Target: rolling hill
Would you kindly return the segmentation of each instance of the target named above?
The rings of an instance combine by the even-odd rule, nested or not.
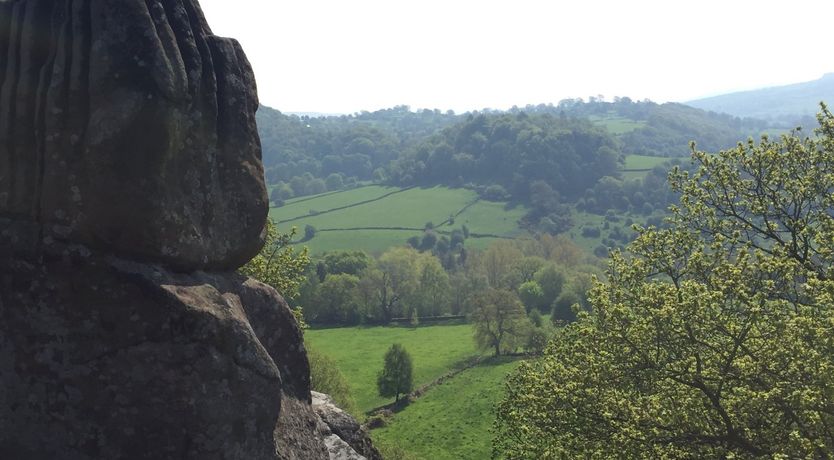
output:
[[[686,102],[689,106],[708,111],[721,112],[740,117],[749,117],[772,120],[797,121],[801,118],[815,115],[819,109],[819,101],[834,102],[834,73],[829,73],[816,80],[788,85],[727,94]]]

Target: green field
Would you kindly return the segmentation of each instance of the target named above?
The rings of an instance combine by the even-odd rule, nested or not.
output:
[[[414,381],[415,387],[431,382],[460,364],[468,358],[478,355],[472,335],[472,325],[452,325],[421,326],[416,328],[400,327],[339,328],[333,329],[308,330],[305,334],[305,341],[309,347],[334,359],[350,384],[358,409],[364,412],[387,403],[393,402],[393,398],[383,398],[377,395],[376,380],[377,372],[382,368],[384,354],[392,343],[401,343],[412,356],[414,368]]]
[[[609,237],[614,229],[619,227],[621,232],[627,234],[634,233],[630,225],[635,224],[645,226],[650,216],[620,212],[616,216],[617,221],[606,220],[606,216],[586,212],[574,211],[573,217],[575,226],[566,234],[575,244],[589,253],[592,254],[595,248],[602,244],[602,239]],[[593,238],[587,237],[582,234],[582,230],[587,227],[595,227],[600,229],[601,233],[600,237]],[[626,245],[621,241],[617,241],[617,245]],[[608,229],[604,228],[607,221]],[[657,214],[658,218],[663,214]]]
[[[521,205],[508,210],[505,203],[479,201],[476,193],[470,190],[441,187],[401,189],[393,187],[367,186],[350,190],[291,200],[284,206],[270,209],[270,217],[279,224],[279,229],[285,231],[294,226],[302,229],[309,224],[317,229],[316,237],[303,243],[315,254],[341,249],[362,250],[372,254],[379,254],[392,246],[403,245],[409,237],[420,235],[426,223],[432,222],[440,233],[449,232],[466,224],[472,234],[487,235],[482,238],[471,237],[466,243],[469,248],[483,248],[498,237],[524,237],[526,233],[518,227],[518,221],[528,211]],[[454,225],[444,224],[454,215]]]
[[[285,205],[279,208],[273,208],[270,213],[274,220],[280,221],[296,217],[309,215],[311,210],[322,211],[380,197],[381,196],[399,189],[394,187],[372,186],[366,186],[349,190],[334,192],[329,192],[324,194],[312,196],[308,196],[287,200]]]
[[[651,169],[671,159],[664,157],[660,157],[641,155],[626,155],[624,167],[625,170],[636,169]]]
[[[486,459],[491,457],[491,429],[494,419],[494,406],[503,396],[505,376],[517,367],[519,360],[500,359],[488,361],[468,370],[433,388],[429,392],[396,415],[388,426],[371,432],[376,443],[397,445],[417,458],[429,460],[450,459]]]
[[[644,127],[647,123],[612,114],[604,116],[593,115],[587,118],[596,125],[604,128],[614,136],[627,133]]]
[[[668,161],[669,161],[669,158],[648,156],[644,155],[625,155],[625,164],[621,172],[623,180],[641,179],[645,177],[651,169]]]
[[[287,231],[294,226],[302,233],[306,224],[315,227],[317,231],[313,238],[302,242],[314,255],[337,250],[361,250],[376,256],[391,247],[404,245],[409,238],[422,235],[426,223],[431,222],[441,235],[466,225],[473,236],[466,241],[466,248],[483,249],[496,240],[504,238],[528,238],[529,234],[518,226],[519,221],[529,210],[523,206],[510,206],[506,203],[480,200],[474,191],[466,189],[455,189],[439,186],[428,188],[411,188],[405,189],[375,185],[367,185],[348,190],[289,200],[284,206],[270,209],[270,217],[277,222],[281,231]],[[644,178],[649,170],[666,162],[668,158],[639,155],[626,155],[622,175],[624,180]],[[582,225],[603,226],[603,217],[576,212],[576,227],[572,230],[574,242],[590,251],[601,243],[599,238],[586,238],[581,235]],[[454,224],[447,223],[454,215]],[[637,216],[635,222],[645,220]]]

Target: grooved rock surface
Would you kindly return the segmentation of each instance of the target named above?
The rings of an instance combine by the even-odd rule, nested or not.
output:
[[[328,458],[320,423],[310,404],[309,369],[301,334],[287,305],[273,289],[251,279],[232,274],[175,274],[157,266],[80,254],[38,265],[18,260],[3,262],[0,272],[0,459],[303,459]]]
[[[328,459],[327,428],[311,406],[309,366],[301,332],[290,309],[274,289],[233,272],[262,247],[267,201],[254,114],[258,104],[253,73],[237,41],[212,36],[196,0],[0,0],[0,459],[42,460],[145,459]]]
[[[253,72],[237,41],[212,35],[196,0],[0,0],[0,217],[17,225],[0,227],[0,248],[19,254],[37,252],[42,244],[54,241],[77,243],[128,258],[173,266],[180,270],[237,268],[257,253],[263,242],[262,230],[268,207],[255,119],[258,102]]]

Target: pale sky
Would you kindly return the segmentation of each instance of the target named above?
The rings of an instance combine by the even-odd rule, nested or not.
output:
[[[503,0],[200,0],[214,33],[239,39],[256,72],[261,102],[284,112],[351,113],[408,104],[412,109],[429,108],[461,112],[486,108],[505,109],[515,105],[555,103],[564,98],[603,95],[609,100],[618,95],[661,102],[687,100],[720,93],[813,80],[834,69],[832,55],[834,0],[664,0]]]

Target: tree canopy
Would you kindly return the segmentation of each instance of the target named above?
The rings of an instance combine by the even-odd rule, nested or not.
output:
[[[300,286],[305,280],[305,271],[310,261],[306,247],[297,252],[290,243],[296,232],[295,227],[288,233],[280,233],[275,224],[267,218],[266,227],[266,237],[264,246],[261,252],[239,270],[243,274],[254,278],[273,287],[283,296],[287,299],[293,299],[298,295]]]
[[[590,295],[593,312],[583,314],[548,346],[543,359],[524,363],[509,381],[507,395],[498,409],[494,447],[498,455],[513,458],[759,458],[829,458],[834,449],[834,194],[834,117],[823,107],[816,136],[804,137],[797,131],[779,139],[744,143],[715,155],[692,150],[698,169],[693,175],[678,170],[671,175],[671,184],[683,194],[667,229],[643,229],[627,255],[615,253],[610,262],[607,284],[597,283]]]
[[[503,352],[512,352],[521,345],[529,332],[530,322],[525,314],[525,309],[515,294],[510,291],[490,288],[483,292],[476,294],[473,300],[474,309],[472,317],[476,343],[483,349],[493,349],[496,357]]]
[[[411,356],[401,344],[393,344],[385,354],[383,368],[379,373],[377,379],[377,385],[380,396],[387,397],[394,396],[398,403],[400,395],[409,393],[413,387],[413,366]]]
[[[502,200],[507,191],[517,199],[530,196],[530,182],[541,180],[561,195],[577,196],[602,176],[616,174],[619,155],[616,143],[603,129],[595,127],[586,120],[561,118],[547,114],[530,116],[525,113],[515,114],[472,114],[464,121],[451,126],[421,144],[391,167],[391,176],[400,185],[439,183],[451,185],[474,183],[486,186],[484,193],[487,198]]]

